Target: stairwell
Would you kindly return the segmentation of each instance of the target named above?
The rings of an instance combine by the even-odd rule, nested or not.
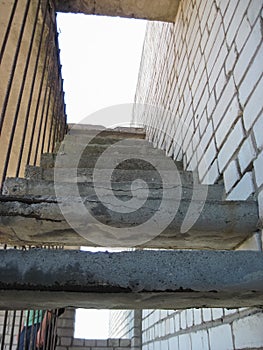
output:
[[[247,201],[225,201],[223,183],[207,186],[199,184],[195,173],[183,170],[182,163],[175,162],[144,139],[144,131],[140,129],[91,130],[85,126],[70,129],[62,144],[57,145],[55,154],[43,154],[40,167],[27,166],[25,178],[9,178],[5,182],[0,200],[0,222],[1,242],[12,244],[39,246],[45,244],[70,248],[83,245],[148,249],[116,253],[90,253],[73,250],[44,251],[36,249],[25,252],[9,250],[0,252],[1,292],[0,307],[35,307],[41,305],[50,307],[67,306],[123,309],[128,308],[160,308],[215,307],[233,307],[262,305],[263,275],[263,260],[260,252],[235,252],[231,251],[257,230],[258,215],[256,202],[252,199]]]

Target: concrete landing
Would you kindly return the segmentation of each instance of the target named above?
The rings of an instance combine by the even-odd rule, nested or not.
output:
[[[32,249],[28,251],[20,251],[8,250],[0,251],[0,308],[49,308],[67,306],[106,309],[143,309],[182,309],[196,307],[250,307],[263,305],[263,252],[189,251],[140,251],[113,253],[93,253],[74,251]]]

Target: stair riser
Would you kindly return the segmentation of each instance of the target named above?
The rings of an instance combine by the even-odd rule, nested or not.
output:
[[[117,170],[113,172],[112,182],[127,182],[132,181],[135,179],[143,179],[148,182],[160,183],[160,177],[156,171],[144,170]],[[33,180],[39,180],[54,181],[54,169],[43,169],[39,167],[27,166],[25,178]],[[56,169],[57,177],[61,182],[66,182],[70,183],[74,181],[72,169],[63,168],[59,169],[60,168]],[[79,168],[77,181],[78,183],[85,182],[93,182],[93,169],[85,168]],[[180,178],[182,184],[189,185],[193,184],[193,176],[192,172],[178,170]],[[104,178],[105,172],[110,170],[104,169],[97,172],[97,176],[98,180]],[[168,178],[174,179],[174,172],[167,171],[166,173]],[[173,179],[170,183],[174,183]]]
[[[77,193],[75,185],[68,183],[60,183],[56,185],[56,190],[53,182],[41,181],[36,181],[21,179],[7,179],[4,185],[3,194],[11,196],[23,196],[27,195],[38,196],[55,196],[56,192],[61,194],[62,192],[66,196],[92,196],[95,194],[94,189],[94,184],[86,182],[78,184],[78,191]],[[192,196],[198,196],[199,199],[205,194],[206,199],[211,200],[221,200],[224,193],[224,187],[219,185],[208,187],[207,195],[204,188],[201,186],[194,190],[191,184],[181,186],[180,183],[168,185],[166,185],[164,190],[161,185],[152,182],[148,183],[149,191],[138,188],[134,193],[136,194],[136,198],[147,200],[147,198],[152,198],[160,200],[164,197],[167,199],[173,199],[177,200],[182,198],[191,200]],[[101,183],[96,186],[98,190],[103,189],[103,195],[109,196],[109,202],[112,195],[112,191],[114,189],[114,195],[120,197],[124,200],[128,200],[132,198],[131,186],[131,182],[121,182],[117,183],[111,183],[112,189],[105,184]],[[177,198],[174,198],[174,194],[171,190],[177,190]]]
[[[85,156],[86,155],[98,155],[103,153],[104,151],[109,150],[109,145],[96,145],[98,144],[90,145],[69,142],[65,142],[56,150],[59,152],[64,152],[71,155],[79,155],[80,153]],[[156,149],[148,145],[143,145],[125,146],[111,146],[110,152],[114,155],[122,154],[126,154],[127,156],[132,155],[140,155],[146,157],[149,155],[156,155],[164,157],[166,156],[164,151]]]
[[[92,156],[86,156],[81,158],[78,164],[78,168],[94,168],[95,166],[99,169],[111,169],[114,163],[119,164],[118,169],[129,170],[133,170],[137,169],[144,170],[152,170],[151,167],[156,167],[163,170],[171,169],[171,161],[161,156],[154,156],[148,157],[145,161],[136,155],[127,157],[128,161],[123,162],[123,158],[118,156],[109,158],[104,156],[103,162],[100,162],[100,165],[96,164],[98,157]],[[51,154],[43,154],[41,161],[41,167],[45,169],[52,168],[56,166],[58,168],[74,168],[76,165],[76,157],[72,156],[64,155],[59,156],[59,162],[55,160],[55,156]],[[179,170],[183,170],[181,162],[173,162],[177,165],[174,166]],[[149,163],[148,165],[145,163]]]

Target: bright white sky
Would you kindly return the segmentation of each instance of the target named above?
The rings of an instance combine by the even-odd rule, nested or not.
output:
[[[62,72],[64,80],[64,87],[68,120],[70,123],[78,122],[93,113],[103,108],[118,104],[127,103],[133,103],[134,99],[146,25],[146,21],[140,20],[128,19],[100,16],[92,16],[77,14],[65,14],[59,13],[57,17],[59,36],[59,43],[61,51]],[[87,122],[93,124],[98,124],[98,120],[92,119]],[[113,124],[119,120],[112,120]]]
[[[91,16],[57,13],[60,51],[67,113],[69,123],[76,123],[103,108],[125,103],[133,103],[135,92],[146,25],[146,21],[129,19],[125,19],[97,16]],[[86,310],[78,309],[76,315],[75,338],[104,339],[108,338],[109,312],[105,310]],[[93,119],[92,116],[84,121],[93,124],[100,124],[109,125],[109,121]],[[110,124],[117,124],[119,120],[111,119]]]

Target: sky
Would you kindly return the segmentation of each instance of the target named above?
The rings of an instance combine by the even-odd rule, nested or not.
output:
[[[125,117],[116,117],[115,113],[101,113],[97,111],[119,104],[133,103],[134,99],[141,56],[146,25],[146,21],[140,20],[115,18],[100,16],[90,16],[78,14],[66,14],[58,13],[57,18],[62,74],[64,81],[65,98],[68,123],[79,123],[98,124],[106,126],[114,126],[131,120],[131,114],[128,107]],[[76,313],[75,332],[74,336],[78,338],[95,339],[108,339],[109,311],[105,310],[88,310],[78,309]]]
[[[62,66],[62,75],[64,79],[64,87],[68,122],[73,123],[80,122],[85,118],[85,123],[107,125],[122,122],[122,120],[116,119],[113,115],[105,117],[98,114],[92,116],[90,115],[104,108],[119,104],[128,103],[133,103],[134,99],[146,25],[146,21],[140,20],[77,14],[68,14],[58,13],[57,17],[61,60]],[[131,117],[125,116],[124,121],[129,121]]]

